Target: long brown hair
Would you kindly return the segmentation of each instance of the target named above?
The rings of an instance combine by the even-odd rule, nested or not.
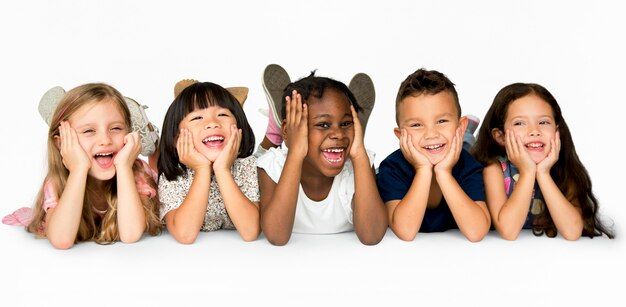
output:
[[[36,198],[33,221],[26,227],[28,231],[45,237],[45,220],[46,214],[43,208],[44,196],[44,187],[49,183],[57,193],[56,197],[60,198],[66,184],[69,174],[62,161],[62,157],[55,141],[55,136],[59,135],[60,122],[68,120],[70,116],[82,107],[91,103],[97,103],[105,100],[114,101],[125,119],[126,127],[131,130],[130,113],[122,95],[112,87],[106,84],[98,83],[80,85],[66,93],[56,108],[50,123],[47,142],[48,172]],[[117,225],[117,189],[115,176],[106,182],[102,187],[98,187],[93,179],[88,176],[86,186],[80,223],[76,237],[76,242],[85,241],[94,241],[100,244],[110,244],[120,239]],[[156,235],[160,233],[161,224],[158,217],[158,206],[157,197],[152,198],[141,196],[142,203],[146,218],[146,231],[152,235]],[[136,161],[132,168],[134,175],[142,178],[145,182],[156,190],[156,184],[153,178],[145,174],[141,162]],[[108,206],[107,211],[99,222],[93,209],[93,205],[97,199],[104,198]]]
[[[505,87],[498,92],[480,127],[476,143],[472,149],[472,153],[476,159],[484,165],[496,163],[499,156],[506,157],[506,149],[496,142],[492,135],[492,129],[498,129],[504,132],[504,125],[510,104],[517,99],[530,95],[535,95],[550,105],[554,115],[555,123],[560,134],[561,146],[558,160],[549,172],[560,190],[570,201],[575,200],[582,212],[583,224],[583,235],[590,237],[606,235],[610,238],[614,237],[612,231],[602,224],[598,217],[598,202],[592,191],[592,184],[588,172],[578,158],[570,131],[562,115],[561,110],[556,100],[548,90],[537,84],[515,83]],[[556,227],[547,209],[536,217],[533,224],[533,233],[540,236],[544,233],[549,237],[555,237],[557,233]]]

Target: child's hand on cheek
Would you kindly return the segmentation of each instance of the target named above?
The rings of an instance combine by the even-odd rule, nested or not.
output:
[[[448,152],[441,161],[437,163],[434,167],[435,173],[444,172],[451,173],[454,166],[458,162],[462,148],[462,131],[461,127],[458,127],[452,140],[450,146],[450,148]]]
[[[124,138],[124,145],[120,151],[116,155],[114,159],[114,164],[117,168],[132,167],[133,164],[141,151],[141,145],[140,138],[138,132],[134,132],[127,134]]]
[[[414,168],[416,172],[422,169],[426,169],[431,170],[433,166],[426,155],[422,154],[413,144],[411,135],[405,130],[407,129],[402,128],[399,142],[401,151],[405,158]]]
[[[287,137],[285,141],[287,146],[289,149],[289,153],[294,154],[298,157],[304,159],[308,151],[308,109],[307,105],[302,103],[301,95],[294,90],[291,97],[286,97],[286,131]]]
[[[70,172],[83,171],[87,172],[91,166],[91,160],[80,144],[75,129],[71,127],[67,120],[61,123],[59,130],[60,132],[60,153],[62,157],[62,161],[64,165]]]
[[[199,152],[196,149],[193,143],[193,139],[192,134],[189,130],[185,129],[181,129],[177,142],[177,150],[179,158],[179,161],[196,172],[202,169],[206,169],[210,170],[211,166],[211,161]]]
[[[561,144],[559,132],[557,131],[554,138],[550,140],[550,151],[546,157],[539,163],[537,165],[537,174],[549,174],[550,170],[558,160],[559,155],[561,147]]]
[[[520,174],[525,173],[535,173],[536,169],[536,164],[532,159],[526,149],[520,137],[516,136],[513,131],[507,129],[505,136],[505,147],[507,154],[508,158],[519,170]]]
[[[236,125],[232,125],[230,128],[230,136],[227,143],[213,163],[213,168],[216,174],[220,171],[225,171],[230,172],[230,169],[238,155],[241,141],[241,129],[237,129]]]
[[[352,105],[350,107],[353,118],[354,138],[351,146],[350,153],[350,158],[353,160],[360,157],[367,157],[367,153],[364,146],[364,140],[363,129],[358,117],[359,116]]]

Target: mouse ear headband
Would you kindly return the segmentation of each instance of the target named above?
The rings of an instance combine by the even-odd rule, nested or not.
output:
[[[148,107],[140,104],[133,99],[128,97],[124,97],[124,100],[130,112],[131,122],[131,131],[137,131],[140,137],[142,148],[141,154],[145,156],[151,155],[156,150],[156,143],[158,140],[158,129],[154,124],[150,123],[144,110]],[[66,92],[62,87],[57,86],[48,90],[42,97],[39,103],[38,110],[40,114],[49,127],[53,114]]]
[[[249,90],[247,87],[228,87],[230,88],[225,88],[229,93],[233,95],[242,107],[246,100]],[[183,79],[175,84],[174,91],[174,97],[177,97],[183,90],[191,85],[199,82],[198,80],[192,79]]]

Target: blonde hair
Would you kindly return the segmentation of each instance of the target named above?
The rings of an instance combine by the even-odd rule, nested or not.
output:
[[[46,213],[43,208],[44,196],[44,188],[46,184],[51,184],[59,199],[65,187],[69,173],[63,164],[60,152],[56,145],[55,136],[59,136],[59,126],[62,121],[67,121],[69,117],[82,107],[91,103],[97,103],[106,100],[113,101],[123,115],[127,129],[131,127],[130,113],[122,95],[115,89],[107,84],[99,83],[92,83],[79,86],[66,93],[58,105],[51,119],[47,142],[48,172],[36,198],[33,221],[26,227],[28,231],[45,237],[45,221]],[[88,176],[86,186],[80,223],[76,237],[76,242],[85,241],[94,241],[100,244],[110,244],[120,239],[117,225],[117,195],[116,176],[104,183],[104,188],[98,188],[94,180]],[[161,223],[158,217],[158,196],[152,198],[141,196],[141,200],[146,218],[146,231],[153,236],[159,234],[161,229]],[[147,184],[156,190],[156,183],[152,177],[145,174],[141,161],[135,161],[132,168],[134,175],[143,178]],[[96,223],[93,205],[96,198],[102,198],[103,195],[108,207],[100,223]]]

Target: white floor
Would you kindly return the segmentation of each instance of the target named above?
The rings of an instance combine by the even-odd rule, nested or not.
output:
[[[577,242],[568,242],[562,239],[537,238],[527,231],[515,242],[504,241],[493,232],[479,244],[468,243],[457,230],[438,234],[421,234],[413,243],[402,242],[390,231],[379,245],[371,247],[361,245],[353,233],[320,236],[310,235],[294,235],[288,245],[281,247],[272,246],[263,238],[251,243],[243,243],[234,230],[203,233],[195,244],[186,246],[177,243],[166,233],[158,237],[146,237],[137,244],[102,246],[92,243],[82,243],[65,252],[53,249],[46,240],[37,240],[20,228],[1,225],[0,230],[0,243],[3,247],[0,283],[2,306],[104,306],[117,305],[184,306],[199,303],[209,307],[218,304],[322,306],[340,304],[390,305],[395,303],[475,306],[586,306],[616,306],[619,301],[624,302],[624,247],[621,240],[583,238]]]

